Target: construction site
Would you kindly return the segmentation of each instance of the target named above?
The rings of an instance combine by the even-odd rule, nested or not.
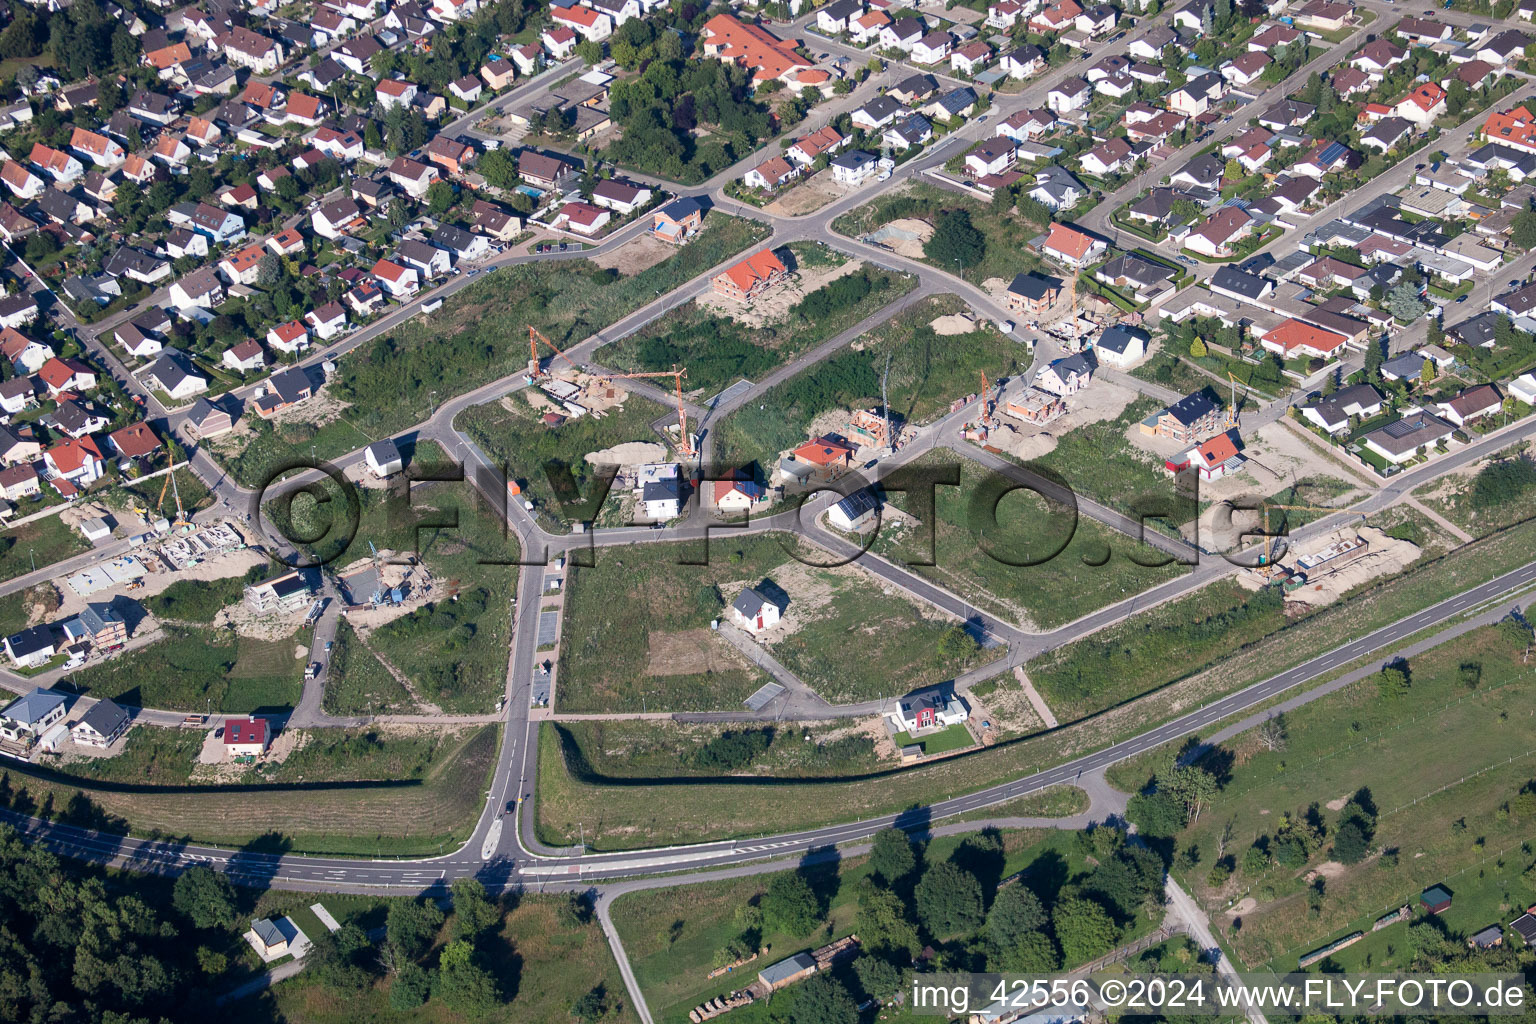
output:
[[[1251,591],[1275,584],[1283,588],[1287,602],[1314,608],[1330,604],[1374,578],[1400,573],[1420,557],[1420,548],[1413,543],[1388,536],[1385,532],[1362,522],[1300,545],[1291,545],[1281,537],[1268,536],[1256,568],[1238,574],[1238,583]],[[1336,511],[1316,506],[1263,503],[1258,512],[1239,513],[1237,518],[1258,519],[1267,535],[1282,530],[1284,513],[1292,511]]]
[[[674,366],[673,370],[630,373],[594,373],[577,366],[548,338],[532,326],[528,325],[530,357],[523,381],[529,386],[524,396],[548,427],[556,427],[571,419],[589,415],[599,418],[611,410],[622,407],[628,394],[625,389],[615,384],[615,380],[670,380],[677,419],[677,427],[668,429],[669,439],[680,455],[686,458],[697,455],[696,438],[688,431],[688,415],[683,386],[688,370]],[[540,343],[566,365],[557,371],[553,367],[553,358],[546,367]]]
[[[354,611],[379,610],[396,613],[386,615],[376,621],[369,619],[365,624],[374,625],[409,611],[434,598],[438,588],[436,579],[423,562],[408,554],[403,560],[391,549],[378,550],[370,540],[368,557],[358,559],[342,567],[337,575],[341,596],[350,618]]]

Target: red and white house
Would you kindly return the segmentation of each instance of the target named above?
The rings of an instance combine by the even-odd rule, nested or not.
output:
[[[275,350],[292,355],[297,354],[309,347],[309,333],[301,321],[295,320],[272,327],[266,335],[267,344]]]
[[[398,300],[403,300],[415,294],[421,287],[417,270],[380,258],[371,270],[371,274],[385,293]]]

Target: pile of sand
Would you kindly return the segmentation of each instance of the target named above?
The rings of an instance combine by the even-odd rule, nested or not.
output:
[[[976,321],[970,316],[960,313],[956,313],[937,317],[930,324],[935,333],[941,336],[953,336],[971,333],[977,329]]]
[[[616,465],[620,467],[662,462],[666,459],[667,449],[665,445],[659,443],[639,441],[622,443],[596,452],[588,453],[584,456],[586,462],[595,465]]]

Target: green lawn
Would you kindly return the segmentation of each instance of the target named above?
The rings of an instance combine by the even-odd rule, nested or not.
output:
[[[561,530],[573,519],[595,520],[598,514],[590,508],[581,513],[568,513],[559,499],[579,503],[588,498],[595,467],[584,459],[587,454],[627,442],[640,441],[659,443],[663,440],[651,427],[651,423],[667,414],[668,409],[632,393],[621,406],[608,411],[601,417],[586,415],[569,419],[554,428],[546,424],[520,391],[503,400],[473,407],[459,416],[456,425],[470,435],[491,458],[508,467],[508,476],[520,482],[526,494],[513,500],[533,499],[540,514]],[[568,470],[579,494],[557,494],[549,476],[552,470]],[[622,495],[611,492],[603,506],[603,512],[617,507]]]
[[[773,323],[750,329],[693,301],[677,308],[640,331],[599,350],[598,360],[623,372],[664,371],[679,366],[688,368],[686,387],[710,396],[740,379],[757,380],[824,341],[852,327],[916,286],[915,278],[867,267],[849,275],[851,279],[868,281],[869,291],[862,298],[842,303],[830,312],[797,308]],[[828,263],[836,265],[850,262],[842,258],[816,260],[823,250],[807,243],[794,243],[795,265],[802,268]],[[843,287],[841,278],[819,291]]]
[[[941,337],[928,325],[935,318],[967,308],[952,295],[925,300],[873,330],[861,340],[859,350],[847,349],[773,388],[717,423],[717,454],[724,463],[774,465],[779,452],[808,441],[810,423],[822,414],[839,409],[873,408],[879,405],[881,380],[888,354],[891,358],[889,394],[893,422],[924,424],[946,412],[951,400],[979,390],[982,371],[992,380],[1018,371],[1021,364],[1027,365],[1027,350],[987,325],[965,335]]]
[[[237,713],[288,708],[296,705],[301,692],[304,659],[294,657],[295,646],[308,644],[308,630],[275,640],[261,640],[211,628],[168,624],[163,627],[165,637],[147,647],[134,650],[70,674],[69,681],[81,691],[136,706],[200,712],[215,711]]]
[[[1398,851],[1393,866],[1376,858],[1330,871],[1320,913],[1306,910],[1304,868],[1269,867],[1254,874],[1242,869],[1222,893],[1250,886],[1259,903],[1228,936],[1245,962],[1294,971],[1296,955],[1324,944],[1332,934],[1363,926],[1401,903],[1416,905],[1420,889],[1444,881],[1456,895],[1457,914],[1445,921],[1454,931],[1472,931],[1513,916],[1536,896],[1536,889],[1520,877],[1530,859],[1518,849],[1530,836],[1530,822],[1501,809],[1536,772],[1526,754],[1531,748],[1528,724],[1536,709],[1530,671],[1505,635],[1490,626],[1412,660],[1410,690],[1393,700],[1382,696],[1370,678],[1287,713],[1285,748],[1270,752],[1249,732],[1223,745],[1232,755],[1231,781],[1181,841],[1216,850],[1218,834],[1232,824],[1238,861],[1255,836],[1272,834],[1282,813],[1298,814],[1314,803],[1330,831],[1309,866],[1329,859],[1334,813],[1324,805],[1366,787],[1380,815],[1374,847]],[[1405,967],[1408,950],[1401,926],[1383,941],[1396,946],[1395,967]],[[1188,878],[1198,896],[1219,900],[1199,869]],[[1477,689],[1467,689],[1460,677],[1460,665],[1477,664],[1481,674]],[[1339,958],[1358,969],[1363,951],[1352,948]]]
[[[51,515],[0,532],[0,581],[7,580],[23,575],[89,549],[90,545],[78,532],[66,526],[57,515]],[[18,510],[19,516],[27,514],[27,505],[21,505]]]
[[[979,261],[969,266],[942,265],[932,258],[924,261],[979,285],[990,278],[1000,278],[1009,283],[1015,275],[1044,267],[1044,262],[1023,243],[1043,230],[1040,226],[1028,223],[1013,212],[995,211],[993,207],[925,182],[912,181],[835,219],[832,226],[840,234],[856,237],[871,233],[882,226],[898,219],[921,219],[933,224],[942,211],[962,210],[969,214],[972,226],[985,238],[984,253]]]
[[[1016,623],[1052,628],[1182,574],[1180,565],[1146,568],[1130,560],[1133,554],[1145,561],[1159,560],[1159,553],[1079,514],[1075,522],[1058,506],[1027,490],[1012,490],[990,504],[997,495],[985,470],[951,451],[939,448],[913,463],[915,470],[958,463],[961,485],[936,487],[936,510],[931,565],[919,564],[930,558],[926,526],[899,527],[887,519],[873,550],[908,564],[916,572],[960,594],[969,602]],[[916,508],[911,492],[890,492],[892,504],[910,513]]]
[[[561,712],[604,712],[638,710],[721,710],[735,707],[768,679],[707,627],[745,587],[755,585],[787,561],[789,538],[776,535],[738,539],[717,537],[709,546],[706,565],[678,564],[683,558],[706,559],[699,544],[662,544],[599,549],[593,567],[571,566],[566,585],[555,702]]]
[[[254,436],[237,435],[210,439],[207,449],[241,485],[258,488],[278,478],[290,469],[312,467],[317,459],[322,462],[333,460],[378,440],[383,434],[373,435],[365,432],[344,416],[317,427],[302,421],[285,422],[275,426],[267,420],[253,421]]]
[[[911,745],[916,745],[922,748],[924,754],[928,756],[966,748],[975,744],[975,740],[964,723],[956,723],[939,732],[917,738],[906,732],[896,733],[893,738],[898,750]]]

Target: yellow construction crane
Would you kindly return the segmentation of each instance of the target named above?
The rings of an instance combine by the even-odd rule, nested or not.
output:
[[[168,475],[177,511],[177,516],[172,527],[178,529],[191,525],[188,519],[179,494],[179,487],[175,482],[174,469]]]
[[[1238,426],[1237,387],[1238,383],[1233,373],[1229,371],[1228,375],[1231,387],[1231,396],[1225,425],[1227,430]]]
[[[686,457],[693,457],[696,453],[688,431],[687,414],[681,385],[686,376],[686,368],[678,368],[675,364],[671,371],[644,372],[612,375],[615,379],[637,379],[667,377],[673,378],[675,387],[675,398],[680,432],[679,437],[678,451]]]
[[[546,375],[542,368],[538,345],[540,341],[574,369],[579,369],[552,341],[531,325],[527,325],[530,344],[530,358],[525,379],[531,383]]]
[[[1267,577],[1275,573],[1275,554],[1276,542],[1279,538],[1271,534],[1270,523],[1270,514],[1271,510],[1292,511],[1314,511],[1333,514],[1344,510],[1338,508],[1297,504],[1284,504],[1261,502],[1265,537],[1264,553],[1260,556],[1259,571]]]

